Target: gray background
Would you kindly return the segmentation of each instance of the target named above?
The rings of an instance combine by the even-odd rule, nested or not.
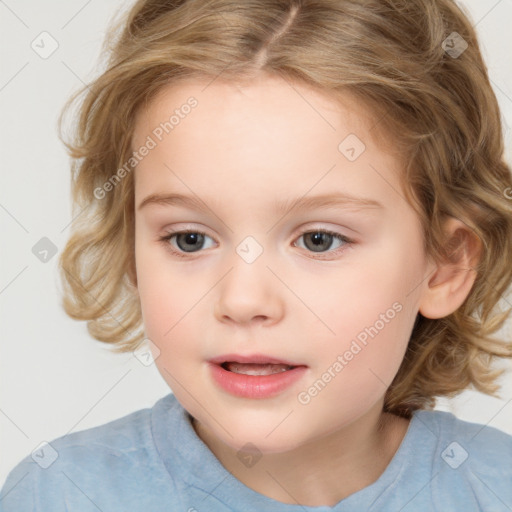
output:
[[[109,20],[122,5],[122,1],[76,0],[64,2],[0,0],[0,36],[1,68],[0,72],[1,144],[0,220],[2,228],[0,279],[1,345],[0,370],[0,485],[13,465],[44,441],[49,441],[64,434],[102,424],[141,408],[150,406],[170,391],[154,366],[145,366],[131,354],[117,355],[110,353],[107,346],[89,337],[84,323],[69,319],[61,309],[56,270],[57,254],[44,263],[31,250],[45,236],[61,251],[68,237],[71,214],[69,187],[70,174],[68,157],[56,135],[56,120],[65,100],[85,82],[91,81],[101,70],[99,58],[100,46]],[[479,34],[495,92],[501,105],[506,130],[507,160],[512,163],[511,127],[512,123],[512,65],[509,53],[511,46],[512,0],[464,0]],[[498,399],[467,390],[453,401],[441,400],[436,408],[453,412],[462,419],[494,426],[512,434],[512,364],[507,364],[508,372],[503,379],[502,399]],[[53,38],[59,46],[48,58],[42,58],[30,45],[39,45],[39,52],[50,51]],[[512,327],[509,322],[502,333],[512,339]],[[44,30],[52,36],[39,36]],[[503,305],[512,304],[510,296]]]

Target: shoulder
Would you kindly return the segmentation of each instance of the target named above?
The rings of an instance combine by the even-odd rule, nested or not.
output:
[[[417,411],[416,416],[432,433],[436,438],[436,448],[433,456],[432,479],[432,490],[435,501],[446,504],[446,500],[452,500],[454,504],[479,507],[483,510],[505,510],[512,509],[512,436],[494,427],[488,425],[470,422],[458,418],[450,412],[434,410],[430,411]]]
[[[510,469],[512,460],[512,436],[496,428],[489,425],[471,422],[457,418],[453,413],[437,410],[425,411],[416,411],[418,418],[438,438],[443,457],[449,459],[457,455],[458,445],[467,452],[467,461],[473,460],[494,467],[501,462]],[[460,449],[460,456],[465,456]],[[444,447],[443,443],[450,443]],[[451,442],[455,444],[450,447]]]
[[[9,474],[0,493],[0,512],[39,510],[45,510],[49,507],[57,511],[57,499],[67,500],[69,496],[75,496],[71,501],[79,509],[79,502],[93,495],[101,500],[101,494],[117,488],[121,495],[124,491],[127,495],[143,490],[149,478],[155,477],[162,472],[163,467],[153,442],[151,427],[151,417],[154,407],[139,410],[102,425],[62,436],[47,443],[43,443],[21,461],[17,465]],[[171,399],[168,395],[156,403]]]
[[[72,463],[79,463],[87,465],[93,459],[97,462],[99,457],[103,459],[118,459],[128,457],[135,451],[142,451],[147,450],[150,437],[150,420],[151,408],[139,410],[105,424],[65,435],[46,443],[27,457],[34,463],[41,467],[53,465],[52,459],[55,459],[54,463],[61,465]]]

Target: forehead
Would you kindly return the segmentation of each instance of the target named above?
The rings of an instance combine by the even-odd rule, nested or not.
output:
[[[262,76],[250,83],[239,83],[217,80],[186,80],[164,87],[137,115],[132,143],[134,150],[144,145],[149,136],[156,145],[137,166],[135,176],[137,197],[176,187],[186,194],[188,184],[197,192],[222,194],[221,184],[228,184],[231,191],[237,188],[247,194],[260,192],[267,195],[274,189],[276,197],[292,189],[302,194],[319,182],[324,189],[314,191],[326,193],[331,185],[341,185],[351,192],[362,194],[366,180],[376,182],[378,169],[382,175],[396,171],[397,164],[392,155],[385,152],[371,129],[375,122],[374,115],[361,102],[347,92],[334,97],[307,86],[275,77]],[[364,152],[357,160],[350,161],[350,152]]]
[[[154,123],[169,120],[170,116],[191,98],[197,99],[197,106],[194,110],[194,117],[213,124],[216,116],[235,123],[237,129],[240,129],[240,120],[243,114],[248,122],[244,128],[268,127],[276,124],[277,119],[307,122],[311,129],[336,131],[336,122],[341,115],[353,125],[361,133],[366,131],[367,138],[373,136],[372,129],[376,124],[375,116],[363,102],[348,91],[329,93],[304,84],[263,73],[251,81],[212,79],[201,77],[181,79],[160,89],[150,102],[139,109],[135,121],[135,131],[133,139],[136,143],[149,132],[155,128]],[[266,113],[271,115],[254,115]]]

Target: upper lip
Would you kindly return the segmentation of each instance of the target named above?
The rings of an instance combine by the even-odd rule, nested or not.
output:
[[[209,359],[210,362],[214,364],[221,365],[226,362],[250,363],[257,364],[281,364],[291,366],[305,366],[305,365],[287,360],[280,359],[270,356],[263,354],[251,354],[247,355],[235,354],[225,354]]]

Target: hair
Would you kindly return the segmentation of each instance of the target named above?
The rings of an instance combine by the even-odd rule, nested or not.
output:
[[[374,130],[387,135],[403,159],[402,190],[421,221],[425,254],[437,262],[449,261],[461,247],[446,242],[442,224],[449,216],[463,221],[483,248],[474,270],[476,279],[464,303],[451,315],[433,320],[418,313],[403,361],[384,398],[384,411],[410,418],[413,410],[434,408],[438,396],[452,397],[471,385],[481,392],[495,396],[499,387],[495,382],[504,370],[491,369],[495,358],[512,357],[512,342],[490,336],[502,327],[512,309],[501,310],[498,303],[512,282],[512,256],[511,169],[505,162],[500,112],[469,16],[453,0],[202,0],[140,0],[110,27],[102,49],[109,58],[106,71],[67,100],[59,120],[59,135],[72,159],[73,220],[71,235],[59,259],[64,311],[73,319],[86,320],[89,334],[120,352],[133,351],[144,338],[134,259],[134,179],[132,172],[117,173],[133,155],[132,140],[135,115],[165,86],[187,79],[249,80],[261,72],[311,87],[335,98],[348,93],[359,99],[375,116]],[[62,140],[62,123],[64,115],[83,93],[71,143]],[[468,45],[461,55],[450,55],[444,42],[455,31]],[[112,188],[98,197],[97,190],[110,180]]]

